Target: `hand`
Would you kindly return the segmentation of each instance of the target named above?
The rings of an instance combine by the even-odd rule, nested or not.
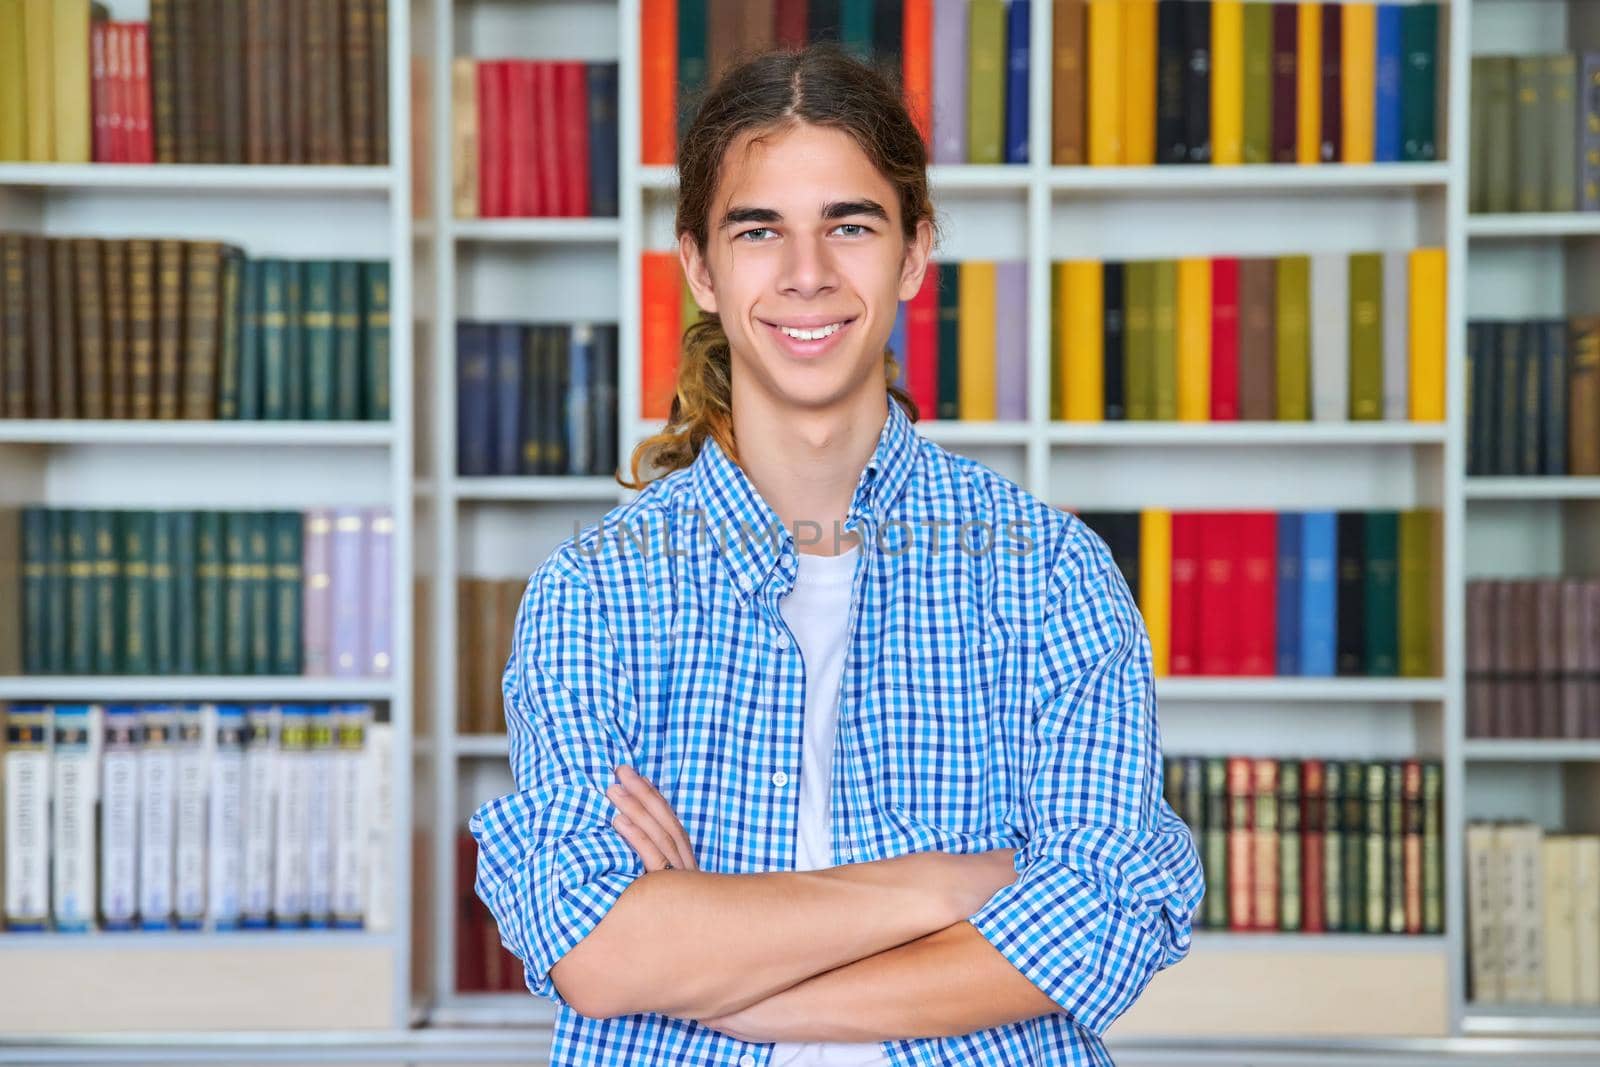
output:
[[[668,869],[698,870],[697,864],[686,833],[675,812],[650,782],[625,765],[616,768],[617,780],[606,790],[606,795],[620,811],[611,823],[643,861],[647,872]]]

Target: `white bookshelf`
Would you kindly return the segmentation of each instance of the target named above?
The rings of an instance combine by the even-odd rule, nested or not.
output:
[[[343,505],[388,506],[394,518],[391,628],[396,651],[411,648],[413,418],[411,341],[412,299],[409,86],[410,12],[403,2],[389,8],[389,128],[391,165],[355,167],[0,164],[0,228],[50,236],[160,237],[227,240],[254,256],[388,259],[391,265],[391,420],[380,423],[0,420],[0,505],[9,506],[168,508],[306,508]],[[411,821],[412,656],[399,654],[389,677],[32,676],[0,678],[0,701],[367,701],[386,706],[394,727],[393,856],[396,875],[387,889],[388,929],[0,935],[0,1029],[11,1043],[22,1039],[77,1047],[138,1042],[138,1033],[163,1032],[202,1042],[223,1032],[380,1033],[407,1026],[411,1019]],[[148,0],[110,0],[112,18],[147,19]]]

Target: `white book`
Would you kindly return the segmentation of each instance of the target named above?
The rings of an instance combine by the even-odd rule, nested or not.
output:
[[[1575,1004],[1576,950],[1575,900],[1572,889],[1574,838],[1552,834],[1542,841],[1543,885],[1542,889],[1544,978],[1543,999],[1545,1003],[1563,1005]]]
[[[1578,837],[1574,848],[1573,867],[1574,914],[1576,933],[1575,957],[1576,1003],[1592,1006],[1600,1005],[1600,836],[1586,834]]]
[[[1350,365],[1349,325],[1349,255],[1340,253],[1316,253],[1310,257],[1311,314],[1312,416],[1315,421],[1344,421],[1348,420]]]
[[[308,746],[303,758],[306,765],[306,902],[307,924],[313,927],[327,927],[331,921],[333,872],[333,714],[329,704],[307,706],[308,730]]]
[[[1391,250],[1383,253],[1383,277],[1382,298],[1384,391],[1383,416],[1384,420],[1406,420],[1410,419],[1409,400],[1410,374],[1409,294],[1410,250]]]
[[[1469,971],[1472,1001],[1479,1003],[1500,1003],[1504,998],[1501,979],[1501,936],[1500,919],[1497,840],[1494,825],[1476,821],[1467,827],[1466,840],[1468,877],[1467,892]]]
[[[272,899],[273,925],[291,927],[303,925],[306,917],[308,808],[309,778],[308,717],[304,706],[286,705],[281,709],[281,728],[278,761],[279,766]]]
[[[139,708],[131,705],[112,705],[105,712],[101,764],[100,907],[103,926],[109,930],[131,930],[137,914],[138,841],[139,827],[139,754],[142,742],[142,722]]]
[[[174,909],[174,848],[176,832],[176,797],[177,714],[172,705],[150,705],[142,711],[144,741],[139,758],[140,781],[138,906],[140,926],[145,929],[165,929],[171,925]]]
[[[213,714],[208,706],[188,705],[179,711],[176,768],[175,907],[179,929],[196,930],[203,928],[206,915],[207,794],[211,732],[207,728],[207,719]]]
[[[52,911],[56,931],[84,932],[94,928],[97,914],[95,813],[99,790],[98,775],[102,725],[100,708],[88,705],[55,707],[53,764],[54,794],[52,821]]]
[[[241,902],[242,922],[245,927],[258,928],[268,926],[271,912],[279,771],[279,747],[281,743],[281,711],[275,705],[254,705],[246,710],[246,744],[243,755],[243,886]]]
[[[5,921],[10,930],[41,931],[48,927],[50,912],[50,870],[51,708],[41,705],[13,705],[6,714],[5,787]]]
[[[207,848],[208,855],[206,919],[211,929],[226,930],[237,928],[241,920],[244,877],[244,762],[245,720],[241,705],[219,705],[209,708],[206,725],[211,735],[208,793]]]
[[[362,926],[365,901],[365,851],[366,817],[365,774],[368,763],[365,749],[367,732],[372,716],[370,704],[343,704],[335,707],[335,746],[333,756],[333,803],[334,821],[333,844],[333,919],[335,927],[358,928]]]
[[[387,932],[393,924],[391,897],[395,883],[395,831],[393,813],[393,725],[387,722],[374,722],[368,727],[365,765],[366,827],[365,851],[366,885],[365,928],[377,932]]]

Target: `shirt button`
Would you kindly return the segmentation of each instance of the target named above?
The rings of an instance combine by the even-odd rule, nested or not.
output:
[[[753,1055],[747,1053],[740,1057],[739,1062],[740,1067],[754,1067],[756,1061]]]
[[[789,552],[785,552],[779,557],[779,562],[782,567],[787,568],[794,564],[794,557]]]
[[[783,787],[788,783],[789,779],[788,775],[781,770],[774,773],[771,778],[772,784],[777,787]]]
[[[791,641],[789,637],[786,633],[779,633],[776,638],[775,642],[778,648],[783,649],[787,649],[791,646]]]

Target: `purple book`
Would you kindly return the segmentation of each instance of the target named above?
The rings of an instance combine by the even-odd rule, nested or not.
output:
[[[968,0],[934,0],[933,17],[933,106],[932,119],[933,163],[938,164],[962,164],[967,162],[967,112]]]
[[[372,676],[388,676],[392,670],[391,623],[392,590],[391,557],[394,521],[387,507],[367,511],[368,541],[365,554],[366,569],[365,586],[366,600],[365,623],[367,627],[365,672]]]
[[[363,556],[366,520],[360,509],[336,509],[333,520],[331,582],[332,621],[331,640],[332,674],[337,677],[362,676],[365,672],[367,662],[363,645],[362,615],[366,606],[364,561]]]
[[[1027,416],[1027,263],[1023,261],[1000,261],[996,269],[996,416],[998,420],[1025,420]]]
[[[333,512],[327,509],[313,509],[306,513],[304,526],[303,557],[304,586],[302,611],[303,655],[303,673],[308,676],[328,676],[332,670],[330,654],[332,618],[330,574],[332,544]]]

